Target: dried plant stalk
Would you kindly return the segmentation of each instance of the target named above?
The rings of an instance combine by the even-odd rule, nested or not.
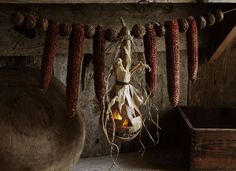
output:
[[[151,24],[149,24],[145,26],[146,30],[146,34],[144,36],[144,50],[146,61],[146,62],[149,66],[151,69],[151,70],[149,73],[146,68],[146,82],[148,87],[147,89],[150,94],[155,95],[157,90],[157,43],[155,30]]]
[[[171,20],[173,21],[169,21],[165,22],[166,33],[165,35],[166,51],[166,55],[167,75],[167,82],[169,98],[170,102],[172,106],[176,106],[177,105],[179,101],[180,91],[180,70],[179,66],[180,62],[179,41],[179,32],[178,21],[176,20]]]
[[[187,47],[188,65],[188,69],[189,79],[192,80],[196,80],[197,76],[198,68],[198,31],[196,22],[194,18],[195,17],[190,16],[188,19],[189,24],[189,28],[187,32],[186,33]]]
[[[47,90],[51,80],[52,76],[53,64],[55,60],[57,47],[58,46],[59,28],[59,23],[55,21],[51,20],[50,19],[49,24],[48,29],[47,29],[45,41],[44,46],[44,51],[42,59],[41,68],[41,70],[39,84],[40,89],[44,92]]]
[[[94,82],[96,97],[101,103],[104,95],[105,87],[105,83],[104,79],[105,77],[104,73],[105,63],[105,39],[104,35],[105,31],[103,27],[104,26],[97,26],[95,30],[95,33],[93,39],[93,55],[94,73]]]
[[[83,58],[83,53],[84,33],[84,26],[80,24],[73,24],[72,27],[72,31],[70,35],[69,42],[69,50],[68,59],[67,70],[66,89],[66,98],[67,112],[67,116],[72,116],[76,113],[79,93],[80,83],[80,77],[81,65]]]

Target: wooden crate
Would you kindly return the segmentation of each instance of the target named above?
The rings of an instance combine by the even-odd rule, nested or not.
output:
[[[236,170],[236,108],[211,108],[189,107],[190,108],[182,107],[177,107],[178,117],[178,135],[183,151],[186,160],[189,166],[190,170],[215,170],[213,171],[222,170]]]

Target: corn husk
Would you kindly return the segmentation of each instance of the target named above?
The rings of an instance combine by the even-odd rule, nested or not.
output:
[[[132,37],[128,28],[125,28],[125,35],[122,37],[119,52],[120,50],[119,56],[116,61],[113,65],[113,73],[115,74],[116,82],[113,86],[112,90],[110,91],[105,103],[106,108],[102,122],[104,132],[107,136],[110,142],[117,141],[122,141],[122,142],[131,140],[137,136],[141,130],[142,126],[142,116],[139,108],[143,103],[144,99],[136,88],[130,84],[131,77],[134,72],[144,65],[139,64],[132,68],[131,69],[132,59],[132,41],[133,37]],[[120,118],[116,118],[118,114]]]

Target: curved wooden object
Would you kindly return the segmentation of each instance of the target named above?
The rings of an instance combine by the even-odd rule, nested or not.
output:
[[[25,70],[0,69],[0,134],[1,138],[0,145],[0,170],[3,171],[56,171],[68,170],[76,163],[80,156],[83,146],[85,137],[84,124],[82,114],[78,113],[72,119],[65,116],[65,88],[55,79],[53,79],[47,92],[41,93],[38,87],[38,75],[35,71],[24,69]]]

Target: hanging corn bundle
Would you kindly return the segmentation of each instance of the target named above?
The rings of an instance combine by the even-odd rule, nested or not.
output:
[[[167,77],[167,82],[169,98],[171,105],[175,107],[178,104],[180,95],[180,61],[179,42],[179,29],[177,20],[172,20],[174,21],[166,21],[165,24],[166,32],[165,36],[166,50],[166,57]]]
[[[42,59],[40,76],[39,83],[39,88],[44,92],[47,90],[51,80],[52,76],[53,68],[53,64],[56,57],[56,52],[58,44],[59,32],[59,23],[55,21],[51,20],[49,22],[48,31],[47,29],[46,35],[44,47],[44,51]]]
[[[104,97],[104,77],[105,59],[105,31],[103,27],[103,26],[100,25],[96,27],[95,32],[93,39],[93,55],[94,73],[94,81],[95,93],[98,100],[100,103],[102,100],[103,95]]]
[[[104,110],[101,117],[103,130],[109,142],[112,143],[119,141],[119,142],[130,141],[138,135],[141,130],[142,126],[142,118],[141,113],[139,109],[140,105],[144,103],[144,99],[136,88],[130,84],[131,78],[135,71],[146,68],[150,69],[147,65],[140,62],[133,67],[131,67],[132,63],[132,41],[133,37],[131,36],[130,31],[123,22],[123,27],[121,31],[121,37],[119,38],[120,42],[119,51],[119,55],[116,59],[116,61],[113,66],[112,71],[115,74],[116,82],[112,89],[106,93],[104,100]],[[107,86],[108,88],[108,84],[106,81]]]
[[[69,49],[67,69],[66,88],[66,98],[67,112],[66,110],[67,116],[71,117],[76,113],[78,100],[80,84],[80,77],[81,65],[83,58],[83,53],[84,33],[84,26],[80,24],[74,24],[72,27],[72,31],[70,35],[69,42]]]
[[[147,26],[146,24],[146,33],[144,36],[144,51],[147,64],[150,66],[151,70],[151,72],[146,72],[146,80],[148,93],[155,95],[157,91],[157,47],[157,43],[155,30],[152,24],[148,24]]]
[[[190,16],[188,19],[189,25],[189,29],[186,33],[187,47],[188,65],[188,69],[189,79],[192,80],[192,81],[197,79],[198,65],[198,31],[196,22],[194,18],[195,17]]]

